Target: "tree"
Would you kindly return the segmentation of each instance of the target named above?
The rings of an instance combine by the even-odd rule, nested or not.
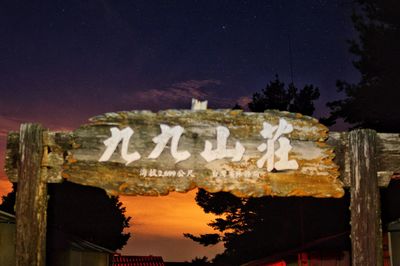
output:
[[[348,219],[349,213],[345,211],[338,212],[334,210],[346,210],[348,205],[348,198],[340,199],[318,199],[318,203],[314,198],[278,198],[268,197],[243,199],[236,197],[229,193],[222,192],[216,193],[209,193],[200,189],[196,196],[196,202],[207,213],[212,213],[221,216],[209,224],[213,228],[220,234],[208,234],[197,236],[190,234],[183,234],[187,237],[205,246],[215,244],[223,240],[226,250],[214,259],[214,263],[221,265],[237,265],[253,259],[261,258],[274,253],[300,246],[304,243],[320,238],[329,234],[337,234],[349,230]],[[261,93],[255,93],[249,107],[253,111],[262,112],[266,109],[288,110],[292,112],[298,112],[311,116],[314,111],[314,102],[319,96],[319,89],[310,84],[299,90],[292,83],[287,86],[276,77],[275,80],[271,81]],[[344,237],[331,242],[330,245],[348,245],[348,239]],[[313,212],[321,215],[314,216]],[[331,223],[332,219],[336,223]]]
[[[13,184],[13,190],[6,195],[3,195],[2,198],[2,202],[0,205],[0,210],[9,213],[14,214],[15,212],[14,205],[15,207],[16,195],[15,190],[17,185]]]
[[[321,199],[292,197],[288,198],[272,197],[250,198],[246,199],[238,198],[227,192],[209,193],[200,189],[196,196],[196,202],[203,208],[206,213],[211,213],[222,216],[208,224],[213,228],[221,233],[196,236],[185,234],[185,236],[205,246],[214,244],[223,241],[226,249],[223,254],[218,255],[213,261],[218,265],[239,265],[250,260],[262,258],[275,253],[293,249],[321,238],[339,235],[328,243],[323,243],[325,248],[339,247],[344,248],[349,247],[349,241],[346,234],[349,230],[348,193],[343,199]]]
[[[352,17],[354,26],[359,35],[357,40],[350,41],[350,52],[358,58],[352,63],[360,73],[361,77],[358,83],[352,84],[345,81],[338,81],[337,84],[338,91],[345,93],[346,98],[336,101],[330,102],[327,104],[331,111],[330,120],[334,123],[338,118],[342,118],[355,127],[372,128],[384,132],[400,132],[400,108],[398,108],[400,96],[400,54],[399,50],[400,44],[400,2],[395,0],[356,0],[356,8]]]
[[[191,261],[190,265],[199,265],[197,266],[211,265],[211,263],[209,262],[207,257],[205,256],[201,257],[203,258],[197,257]]]
[[[282,111],[298,112],[307,115],[312,115],[315,110],[314,101],[318,99],[320,95],[318,88],[311,85],[305,85],[304,88],[299,91],[292,82],[285,89],[285,84],[279,80],[279,78],[276,74],[275,80],[271,81],[261,93],[257,92],[253,94],[252,101],[248,105],[250,110],[254,112],[262,112],[268,109],[274,109]]]
[[[55,231],[60,231],[68,235],[81,238],[112,250],[121,249],[127,242],[131,233],[124,233],[123,230],[129,227],[129,222],[131,218],[124,215],[126,211],[117,197],[107,195],[104,190],[98,188],[83,186],[65,181],[60,184],[48,184],[48,191],[49,198],[48,209],[48,247],[56,246],[56,244],[52,245],[52,242],[58,241]],[[0,209],[9,212],[14,213],[15,196],[15,189],[10,193],[4,197]]]

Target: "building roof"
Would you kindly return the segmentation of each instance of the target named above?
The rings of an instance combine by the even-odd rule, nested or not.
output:
[[[13,215],[11,214],[0,210],[0,223],[15,223],[15,215]]]
[[[82,251],[100,252],[103,253],[115,254],[115,251],[105,248],[85,240],[75,237],[71,238],[69,238],[69,242],[72,249]]]
[[[391,232],[399,232],[400,230],[400,219],[397,220],[392,222],[391,221],[388,225],[388,231]]]
[[[114,256],[113,259],[113,266],[165,266],[164,262],[161,256]]]

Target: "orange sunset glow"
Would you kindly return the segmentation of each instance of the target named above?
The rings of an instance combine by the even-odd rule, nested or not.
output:
[[[4,179],[0,179],[0,197],[7,194],[8,193],[12,190],[12,185],[9,181]]]
[[[203,247],[189,239],[183,238],[183,233],[201,234],[214,232],[207,224],[216,217],[210,214],[205,214],[201,208],[196,203],[194,198],[197,190],[193,190],[187,193],[172,193],[167,196],[155,197],[143,197],[123,196],[119,198],[127,208],[127,214],[132,217],[131,226],[129,229],[131,236],[127,246],[121,251],[124,254],[160,255],[168,261],[190,260],[197,256],[199,257],[206,256],[210,258],[223,251],[223,246],[219,245],[215,247]]]

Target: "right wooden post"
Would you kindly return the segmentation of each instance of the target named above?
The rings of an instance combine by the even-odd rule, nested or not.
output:
[[[380,196],[377,177],[376,154],[376,132],[368,129],[357,129],[349,133],[350,163],[350,183],[351,201],[350,205],[351,217],[351,232],[352,266],[383,266],[382,240],[382,232],[380,210]]]

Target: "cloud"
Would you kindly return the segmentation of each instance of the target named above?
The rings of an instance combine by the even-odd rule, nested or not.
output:
[[[248,110],[248,105],[252,100],[252,98],[248,96],[243,96],[239,97],[236,101],[240,106],[246,110]]]
[[[219,86],[221,82],[217,80],[189,80],[173,84],[169,87],[157,89],[150,89],[138,91],[130,94],[126,97],[125,102],[133,103],[137,109],[146,109],[157,110],[171,108],[177,109],[183,107],[190,108],[191,100],[193,98],[202,100],[206,100],[215,94],[215,88]]]
[[[164,88],[143,90],[134,92],[124,96],[126,105],[129,105],[128,109],[149,109],[153,111],[156,111],[164,109],[190,109],[191,99],[194,98],[201,100],[208,100],[209,108],[232,108],[237,103],[241,105],[246,111],[249,102],[251,102],[251,96],[240,96],[238,97],[227,93],[228,89],[223,87],[222,82],[218,80],[206,79],[204,80],[189,80],[176,83]]]

